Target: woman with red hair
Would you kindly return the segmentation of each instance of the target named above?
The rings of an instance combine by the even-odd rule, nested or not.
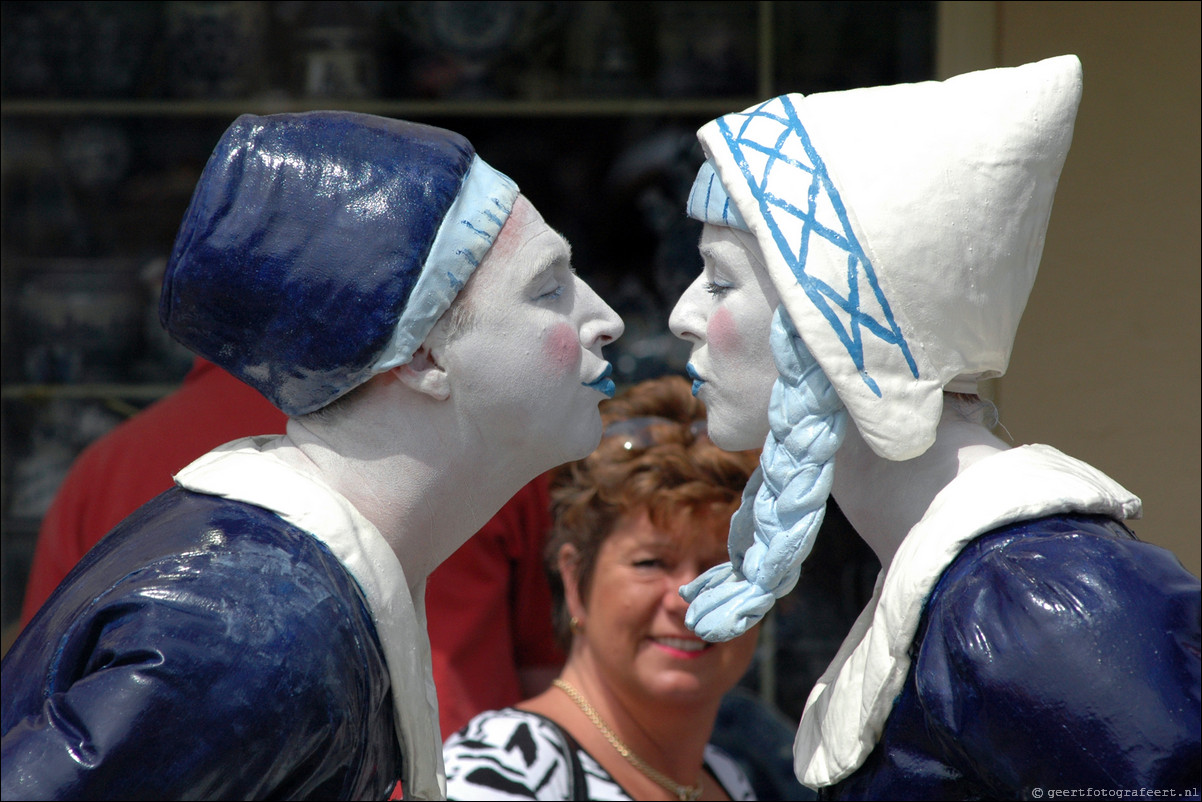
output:
[[[449,799],[754,799],[750,783],[731,757],[709,744],[721,699],[744,675],[757,645],[754,631],[724,643],[707,643],[688,630],[680,587],[725,559],[728,524],[757,461],[757,451],[725,452],[710,442],[705,430],[705,408],[680,376],[646,381],[601,406],[606,430],[595,453],[562,469],[552,487],[554,523],[547,550],[558,633],[569,655],[562,673],[549,690],[512,708],[480,714],[445,743]]]

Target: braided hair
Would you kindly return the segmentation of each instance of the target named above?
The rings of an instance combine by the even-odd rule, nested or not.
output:
[[[691,603],[685,622],[701,637],[713,641],[733,639],[756,624],[777,600],[794,588],[825,514],[825,505],[833,482],[834,458],[846,432],[847,412],[826,375],[805,346],[782,304],[775,313],[769,342],[779,374],[773,388],[769,410],[770,431],[760,461],[743,494],[741,506],[732,518],[729,546],[731,562],[717,566],[682,588],[682,596]]]

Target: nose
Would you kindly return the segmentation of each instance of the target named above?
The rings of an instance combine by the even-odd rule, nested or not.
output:
[[[705,291],[704,284],[704,274],[700,274],[688,287],[674,306],[669,319],[669,328],[674,335],[689,342],[701,342],[704,338],[705,318],[702,305]]]
[[[668,577],[665,586],[662,606],[670,614],[683,620],[690,604],[680,595],[679,589],[684,585],[696,578],[697,574],[693,573],[686,574],[675,573]]]
[[[591,349],[595,346],[606,346],[619,338],[624,331],[624,322],[618,314],[596,294],[590,286],[580,278],[576,276],[577,287],[582,323],[580,330],[581,342],[585,348]]]
[[[696,579],[712,567],[712,562],[706,562],[699,558],[694,557],[681,560],[675,568],[667,573],[665,580],[665,592],[663,602],[663,606],[669,613],[683,617],[688,610],[689,604],[679,593],[680,588]]]

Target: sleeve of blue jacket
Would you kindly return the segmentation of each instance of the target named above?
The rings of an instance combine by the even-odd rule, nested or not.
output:
[[[1035,789],[1094,788],[1169,793],[1199,787],[1200,641],[1199,582],[1167,551],[1128,537],[1096,536],[1097,520],[1052,517],[973,543],[949,570],[928,604],[926,633],[917,659],[917,691],[933,736],[968,776],[976,775],[984,786],[1025,798]]]
[[[3,795],[5,799],[124,798],[128,799],[385,797],[399,773],[388,676],[367,610],[354,581],[319,542],[262,509],[176,489],[150,503],[111,533],[68,577],[14,645],[3,664]]]
[[[946,570],[929,599],[910,651],[911,667],[874,751],[855,773],[822,793],[824,799],[1028,799],[1051,798],[1056,791],[1134,798],[1197,798],[1200,773],[1200,584],[1169,551],[1137,540],[1123,525],[1103,516],[1050,516],[1005,526],[973,540]]]

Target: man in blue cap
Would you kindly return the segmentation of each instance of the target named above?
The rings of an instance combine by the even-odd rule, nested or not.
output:
[[[555,465],[587,455],[601,436],[597,402],[614,391],[600,348],[621,335],[622,322],[571,269],[570,248],[507,178],[481,161],[465,138],[443,129],[360,114],[319,112],[238,119],[223,136],[197,184],[165,276],[159,317],[172,336],[253,386],[289,416],[286,436],[235,440],[181,470],[174,487],[130,516],[85,557],[26,628],[3,662],[3,790],[5,798],[383,798],[400,778],[406,799],[441,798],[444,782],[423,601],[425,577],[528,481]]]

